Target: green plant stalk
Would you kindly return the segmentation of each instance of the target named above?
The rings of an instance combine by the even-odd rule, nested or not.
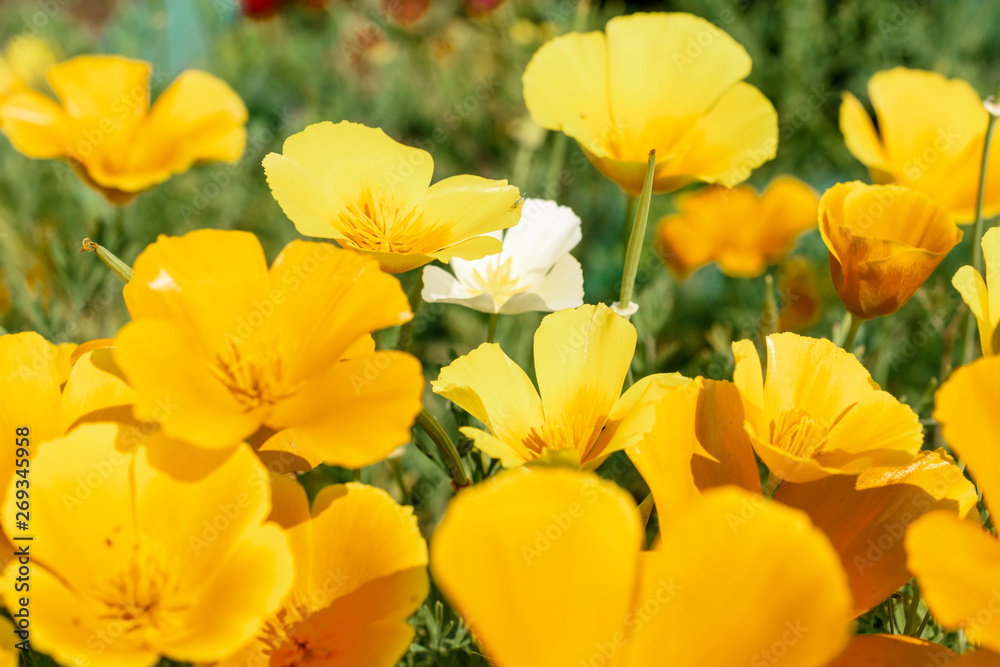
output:
[[[628,244],[623,274],[622,284],[619,301],[620,308],[627,308],[631,302],[635,280],[642,248],[645,238],[645,233],[652,193],[652,184],[655,171],[656,158],[655,149],[650,151],[648,161],[646,174]]]
[[[413,315],[411,319],[402,325],[397,343],[397,349],[403,351],[409,351],[412,345],[413,335],[414,328],[422,301],[421,293],[423,286],[423,269],[417,269],[415,278],[408,293],[408,299],[410,310]]]
[[[918,609],[920,604],[921,594],[919,586],[914,581],[913,590],[913,594],[911,598],[909,606],[906,611],[906,617],[903,632],[904,635],[911,635],[917,628],[919,624]]]
[[[854,344],[858,332],[863,321],[862,319],[849,313],[848,315],[849,325],[849,329],[843,344],[843,349],[849,353],[853,353]]]
[[[489,318],[487,338],[486,341],[488,343],[494,343],[495,339],[498,320],[498,313],[492,313]]]
[[[416,419],[417,424],[437,446],[450,470],[453,481],[453,485],[456,489],[470,485],[470,481],[454,443],[437,420],[426,408],[422,408]]]
[[[984,232],[984,212],[983,208],[988,164],[992,140],[998,119],[994,114],[988,113],[988,121],[981,161],[976,204],[976,214],[972,241],[971,258],[971,266],[982,275],[984,271],[981,243]],[[977,327],[976,319],[970,310],[967,316],[962,359],[964,365],[970,363],[975,357],[975,334]],[[995,101],[1000,101],[1000,86],[996,94],[991,99]]]
[[[132,278],[133,272],[131,267],[105,248],[86,237],[82,244],[81,252],[94,252],[98,257],[123,283],[127,284]]]

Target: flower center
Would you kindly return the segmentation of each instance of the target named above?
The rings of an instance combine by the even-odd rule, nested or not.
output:
[[[516,294],[524,291],[529,287],[520,285],[519,277],[512,275],[512,258],[507,258],[502,262],[490,261],[484,266],[473,271],[472,279],[473,285],[483,293],[489,294],[497,305],[501,306]]]
[[[217,355],[215,362],[209,368],[213,375],[228,389],[231,394],[248,412],[258,408],[271,405],[294,394],[302,383],[291,385],[284,380],[281,350],[276,345],[237,343],[233,340],[229,340],[225,351]]]
[[[830,430],[829,426],[799,408],[795,408],[779,413],[777,418],[771,422],[770,427],[771,442],[776,446],[792,455],[804,458],[812,458],[822,447],[826,440]]]
[[[422,213],[415,208],[409,208],[393,199],[391,195],[375,188],[368,187],[362,189],[358,196],[339,211],[336,227],[357,248],[370,251],[405,254],[409,253],[432,252],[445,246],[443,231],[437,227],[425,225]]]
[[[151,547],[143,540],[135,545],[132,557],[126,566],[109,580],[102,583],[92,593],[93,598],[103,602],[105,610],[98,616],[110,623],[121,624],[123,635],[138,639],[150,631],[171,631],[180,627],[177,615],[185,611],[189,605],[178,600],[178,584],[175,572],[168,568],[161,551]]]

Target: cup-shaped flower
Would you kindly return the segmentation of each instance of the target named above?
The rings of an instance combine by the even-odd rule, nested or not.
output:
[[[898,466],[910,463],[921,449],[922,431],[917,414],[890,394],[879,389],[865,368],[854,356],[825,339],[814,339],[790,333],[767,336],[767,371],[765,380],[757,352],[750,340],[733,343],[735,359],[734,382],[739,389],[744,407],[745,427],[756,452],[774,476],[789,482],[810,482],[832,474],[858,474],[872,466]]]
[[[534,311],[549,312],[582,305],[584,294],[582,268],[570,252],[581,240],[581,221],[571,209],[546,200],[528,199],[524,202],[520,221],[502,235],[503,251],[472,261],[454,258],[450,262],[454,275],[434,266],[424,267],[422,297],[425,301],[460,304],[481,312],[512,314]]]
[[[962,266],[953,277],[952,284],[959,292],[977,321],[983,355],[987,356],[1000,354],[1000,228],[991,228],[983,235],[982,244],[986,275],[985,280],[973,266]]]
[[[247,445],[240,446],[219,466],[202,476],[168,474],[150,465],[144,448],[129,456],[114,449],[121,427],[113,424],[87,424],[38,448],[31,465],[31,488],[46,491],[31,494],[31,645],[62,664],[80,666],[104,664],[120,667],[148,667],[157,663],[161,654],[182,662],[213,663],[235,652],[252,637],[268,614],[274,612],[293,582],[293,563],[287,539],[278,526],[264,523],[269,511],[269,473]],[[18,564],[13,561],[4,574],[3,599],[8,608],[16,608],[22,593],[15,590]],[[12,484],[5,499],[4,522],[13,527],[19,508],[18,489]]]
[[[591,474],[556,468],[510,470],[453,498],[431,542],[431,569],[436,582],[475,633],[481,647],[497,667],[532,665],[559,667],[600,664],[630,667],[669,664],[676,667],[723,667],[760,662],[777,641],[787,649],[787,663],[805,667],[827,665],[849,641],[850,596],[843,571],[826,538],[812,526],[804,514],[731,487],[710,491],[662,528],[662,548],[642,553],[643,530],[634,502],[627,492]],[[790,628],[797,641],[788,641]]]
[[[840,127],[848,148],[867,167],[876,183],[894,183],[924,192],[937,203],[957,222],[968,223],[974,219],[981,163],[988,118],[979,95],[971,85],[960,79],[949,79],[935,72],[896,67],[873,75],[868,84],[869,96],[877,117],[878,131],[861,103],[850,93],[844,93],[840,114]],[[987,217],[1000,213],[1000,133],[993,137],[983,206]]]
[[[0,105],[0,128],[18,150],[29,157],[41,159],[66,158],[84,181],[115,203],[126,203],[138,194],[201,162],[236,162],[245,150],[247,110],[239,96],[230,86],[213,75],[197,70],[184,71],[150,107],[151,64],[118,56],[80,56],[47,69],[47,79],[60,102],[32,89],[11,94]]]
[[[753,169],[775,156],[778,139],[777,115],[772,105],[756,87],[742,81],[750,72],[752,61],[743,47],[709,21],[684,13],[642,13],[610,19],[604,32],[570,33],[547,42],[535,54],[523,74],[524,98],[528,110],[539,126],[562,131],[577,141],[595,167],[629,194],[638,196],[643,186],[649,152],[655,149],[657,162],[652,191],[669,192],[697,180],[731,187],[745,180]]]
[[[681,279],[704,265],[714,261],[725,274],[734,277],[754,277],[763,273],[769,264],[776,263],[790,251],[797,236],[816,225],[819,200],[814,190],[794,177],[784,176],[774,180],[759,196],[752,187],[743,185],[733,188],[714,186],[675,197],[678,213],[663,217],[656,227],[655,240],[660,257]]]
[[[596,468],[607,456],[634,443],[653,426],[653,406],[659,394],[642,384],[620,394],[634,351],[637,336],[633,325],[603,304],[563,310],[546,316],[534,335],[534,355],[538,392],[525,372],[504,354],[497,344],[484,344],[442,369],[437,380],[431,383],[433,390],[466,410],[490,430],[462,426],[461,432],[474,441],[477,448],[502,462],[505,467],[514,467],[559,450],[571,450],[586,470]]]
[[[275,667],[292,667],[321,664],[331,667],[394,667],[409,647],[415,632],[406,620],[421,604],[428,594],[427,548],[411,508],[398,506],[383,490],[360,484],[335,485],[322,489],[310,507],[303,487],[285,476],[272,479],[274,504],[272,519],[281,525],[287,534],[295,564],[295,580],[279,611],[273,615],[246,648],[218,667],[250,667],[269,664]]]
[[[134,410],[138,418],[158,421],[166,434],[204,448],[227,449],[252,436],[261,453],[284,460],[281,469],[308,469],[323,461],[354,468],[374,463],[408,440],[415,415],[419,412],[423,381],[420,363],[407,353],[375,350],[369,332],[410,320],[407,298],[395,278],[381,271],[374,260],[327,243],[292,241],[268,269],[260,243],[254,235],[236,231],[198,230],[181,237],[161,237],[136,259],[133,278],[123,290],[133,321],[118,333],[113,351],[116,362],[139,395]]]
[[[894,313],[917,291],[952,248],[961,241],[963,234],[944,210],[923,193],[900,186],[871,186],[856,181],[838,184],[826,191],[820,201],[819,228],[828,250],[833,283],[848,312],[860,318],[867,319]]]
[[[1000,653],[1000,617],[996,593],[1000,584],[1000,542],[977,523],[962,521],[950,514],[935,512],[920,519],[911,526],[906,537],[908,565],[916,576],[927,605],[944,628],[963,628],[971,641]],[[1000,505],[1000,413],[996,410],[1000,402],[1000,355],[982,358],[955,371],[937,392],[934,417],[941,425],[945,441],[967,466],[977,483],[990,514],[995,517]]]
[[[44,78],[45,71],[56,63],[56,57],[52,49],[46,41],[36,36],[25,34],[19,34],[8,40],[0,57],[0,99],[11,93],[32,87]]]
[[[302,235],[334,239],[342,246],[376,256],[383,270],[398,274],[435,260],[447,261],[455,257],[471,260],[501,251],[501,241],[485,234],[515,225],[520,216],[519,189],[505,182],[468,175],[455,176],[430,185],[434,161],[428,152],[395,142],[380,129],[344,121],[336,124],[322,121],[286,139],[281,154],[271,153],[262,161],[273,196]]]

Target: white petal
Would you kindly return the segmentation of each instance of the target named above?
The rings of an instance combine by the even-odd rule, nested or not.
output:
[[[537,199],[527,199],[523,205],[521,218],[517,225],[508,229],[503,239],[504,249],[500,257],[501,262],[510,257],[514,275],[526,279],[527,275],[534,272],[547,273],[561,257],[574,248],[581,240],[581,219],[568,207],[559,205],[552,201]]]
[[[484,313],[497,313],[497,307],[493,299],[489,294],[481,293],[475,293],[449,273],[441,268],[433,266],[426,266],[423,271],[424,286],[421,292],[423,300],[430,303],[451,303],[461,305]]]
[[[551,312],[567,308],[575,308],[582,305],[584,296],[582,268],[577,260],[567,253],[558,260],[549,274],[533,289],[515,295],[502,306],[500,312],[506,314],[514,314],[533,311]]]

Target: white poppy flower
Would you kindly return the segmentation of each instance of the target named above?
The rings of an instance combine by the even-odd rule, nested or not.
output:
[[[527,199],[523,205],[521,219],[502,236],[499,231],[492,234],[503,242],[502,252],[476,260],[451,259],[450,263],[454,275],[436,266],[424,267],[422,298],[428,302],[456,303],[486,313],[516,314],[532,311],[548,312],[583,305],[583,278],[580,264],[569,253],[581,240],[581,220],[571,209],[546,200]]]

